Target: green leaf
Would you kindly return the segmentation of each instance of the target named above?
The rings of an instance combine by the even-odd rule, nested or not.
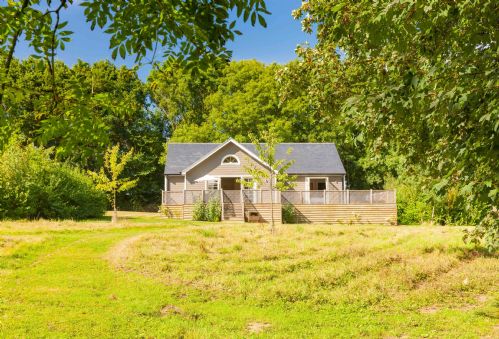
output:
[[[124,59],[126,55],[125,45],[121,44],[123,45],[120,45],[119,50],[120,55],[122,59]]]
[[[335,13],[342,9],[346,4],[347,3],[340,3],[332,7],[331,12],[334,13]]]
[[[259,14],[258,16],[258,20],[260,25],[265,28],[267,27],[267,24],[263,16]]]

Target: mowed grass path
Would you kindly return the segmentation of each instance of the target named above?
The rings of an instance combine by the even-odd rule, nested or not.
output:
[[[272,235],[267,226],[251,224],[215,224],[169,221],[157,216],[128,215],[115,228],[107,220],[79,222],[0,222],[0,337],[249,337],[458,337],[463,338],[498,337],[499,261],[496,256],[485,256],[462,245],[462,227],[283,225]]]

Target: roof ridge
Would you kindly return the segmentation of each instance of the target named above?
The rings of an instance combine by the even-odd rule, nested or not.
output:
[[[304,145],[317,144],[321,145],[326,144],[336,145],[335,144],[334,142],[299,142],[301,143],[295,142],[284,142],[282,143],[277,143],[277,145]],[[254,144],[252,143],[241,143],[244,144]]]
[[[216,142],[212,143],[206,142],[167,142],[170,144],[200,144],[215,145],[219,145],[224,143],[222,142]],[[283,142],[279,143],[276,144],[279,144],[325,144],[336,144],[333,142]],[[240,144],[253,144],[255,143],[247,142],[243,142]]]
[[[280,142],[275,145],[335,145],[336,147],[336,142]],[[222,142],[170,142],[167,144],[172,145],[221,145],[224,143]],[[242,142],[239,144],[244,145],[254,145],[254,143],[250,142]],[[263,141],[261,144],[265,144]]]

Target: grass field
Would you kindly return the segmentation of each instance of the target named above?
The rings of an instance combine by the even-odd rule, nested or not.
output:
[[[115,227],[106,220],[79,222],[66,221],[0,222],[0,338],[63,337],[187,337],[383,337],[388,338],[435,337],[460,338],[499,337],[499,261],[497,257],[483,255],[462,244],[462,228],[427,226],[369,226],[281,225],[273,235],[266,226],[253,224],[217,224],[170,221],[154,215],[128,213]]]

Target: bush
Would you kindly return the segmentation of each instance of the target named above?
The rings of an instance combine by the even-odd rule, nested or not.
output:
[[[463,193],[465,187],[453,186],[446,187],[438,192],[435,188],[435,180],[428,180],[427,178],[414,176],[402,176],[396,179],[393,178],[387,179],[386,188],[397,188],[397,196],[398,224],[419,224],[425,222],[431,222],[442,225],[477,225],[487,214],[490,209],[488,205],[477,199],[470,199],[466,193]]]
[[[290,224],[296,222],[296,212],[294,207],[290,204],[283,204],[282,207],[282,216],[284,223]]]
[[[217,222],[221,220],[222,207],[219,198],[210,198],[207,204],[201,200],[197,200],[194,205],[193,212],[193,220],[198,221],[208,221]]]
[[[221,221],[222,206],[221,205],[219,198],[211,198],[208,202],[208,203],[206,207],[206,220],[209,221],[216,222]]]
[[[480,246],[486,249],[490,253],[496,253],[499,249],[499,212],[497,208],[493,208],[489,213],[477,226],[470,230],[464,230],[464,240],[468,243],[472,243],[476,246]]]
[[[205,221],[207,220],[206,211],[206,204],[201,200],[197,200],[194,205],[193,208],[193,220],[198,221]]]
[[[51,150],[36,147],[32,145],[22,147],[16,141],[9,144],[0,156],[0,218],[15,218],[80,219],[102,216],[107,207],[107,200],[103,193],[95,189],[92,180],[78,169],[51,159]]]
[[[431,196],[429,193],[422,189],[423,183],[415,177],[407,176],[396,179],[392,178],[387,179],[387,189],[397,188],[397,206],[398,224],[406,225],[415,224],[419,224],[423,222],[430,221],[432,217],[432,211]]]

